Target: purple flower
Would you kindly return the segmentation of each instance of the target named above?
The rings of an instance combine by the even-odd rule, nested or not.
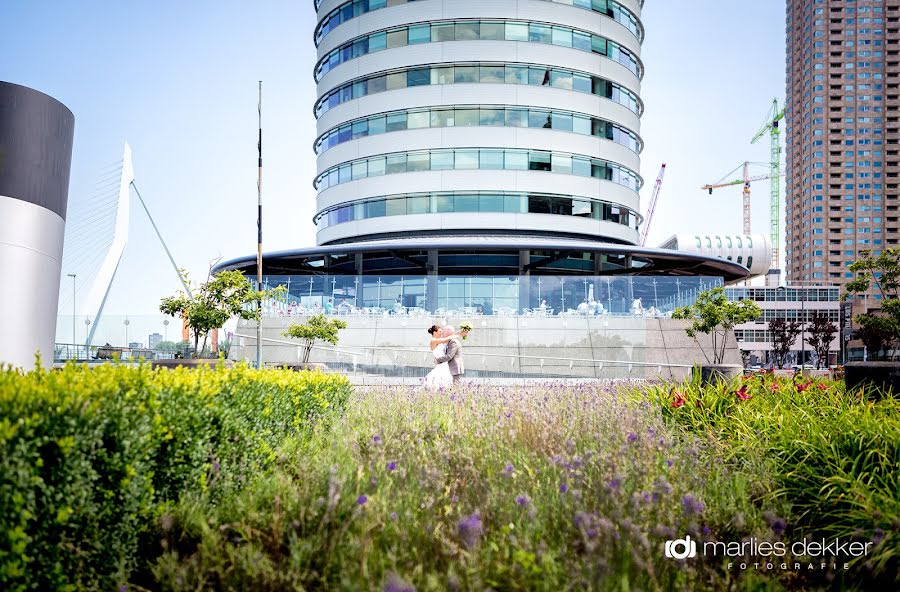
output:
[[[711,532],[710,528],[707,526],[703,526],[702,530],[702,534],[705,536],[708,536]]]
[[[368,499],[366,495],[360,495],[357,499],[357,504],[361,506],[365,505],[367,503]]]
[[[475,513],[460,520],[457,525],[457,532],[460,539],[465,546],[470,549],[474,547],[479,541],[483,533],[483,525],[479,513]]]
[[[391,512],[390,517],[391,520],[393,521],[397,521],[398,519],[398,514],[395,512]]]
[[[372,440],[374,444],[378,445],[379,444],[380,444],[382,440],[380,436],[376,435],[375,435]]]
[[[668,467],[672,467],[674,465],[674,461],[670,459],[666,461]]]
[[[523,494],[516,497],[516,503],[521,506],[525,506],[529,504],[530,502],[529,498],[525,495]]]
[[[394,573],[390,573],[387,577],[383,588],[383,592],[415,592],[415,588],[409,583],[398,575]]]
[[[213,461],[212,466],[212,468],[214,472],[218,472],[220,469],[220,465],[218,461]]]
[[[559,488],[560,492],[562,493],[566,493],[568,490],[567,484],[563,483],[562,483]]]
[[[621,484],[621,482],[618,478],[614,478],[608,483],[608,487],[613,490],[618,490]]]
[[[638,437],[635,433],[631,432],[629,432],[627,436],[627,439],[628,443],[632,443],[636,441]]]
[[[691,494],[688,494],[682,497],[682,508],[685,516],[692,516],[701,513],[705,508],[705,504],[701,501],[697,499]]]
[[[387,468],[389,471],[393,471],[397,469],[397,463],[393,461],[392,461],[388,463]]]

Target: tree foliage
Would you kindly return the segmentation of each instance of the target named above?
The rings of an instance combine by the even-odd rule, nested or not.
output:
[[[872,314],[859,315],[856,319],[860,326],[855,333],[857,338],[862,341],[866,349],[869,359],[874,360],[880,360],[886,357],[887,352],[890,350],[895,340],[894,335],[886,318]]]
[[[864,336],[874,343],[882,346],[876,351],[896,351],[900,340],[900,278],[900,248],[888,248],[876,256],[870,251],[863,251],[860,259],[850,265],[849,269],[856,274],[856,278],[845,286],[846,291],[842,298],[847,299],[850,295],[864,293],[873,288],[880,296],[880,313],[869,312],[859,315],[854,319],[861,327],[858,332],[859,337],[866,343]],[[867,343],[866,347],[873,355],[877,355]]]
[[[303,340],[303,346],[304,350],[302,358],[303,363],[308,363],[313,346],[317,341],[321,341],[336,345],[339,339],[338,331],[347,327],[346,323],[338,319],[329,318],[322,314],[318,314],[310,317],[305,324],[291,324],[283,335],[291,338]]]
[[[816,368],[819,369],[821,365],[827,365],[831,343],[837,331],[837,327],[829,320],[827,315],[822,313],[817,313],[812,316],[811,322],[806,329],[807,338],[806,343],[816,352]]]
[[[768,327],[772,335],[773,356],[775,363],[779,369],[783,368],[785,364],[786,358],[796,340],[801,330],[799,322],[793,321],[788,321],[784,319],[777,318],[769,321]]]
[[[697,333],[710,334],[712,339],[712,364],[721,364],[724,358],[727,333],[732,331],[735,325],[751,321],[763,314],[758,304],[750,300],[728,301],[723,287],[718,287],[701,293],[693,305],[676,309],[671,318],[693,320],[686,330],[687,335],[697,340]],[[700,346],[708,363],[710,358]]]
[[[160,312],[185,320],[192,332],[195,352],[205,348],[208,334],[211,330],[221,328],[232,317],[260,321],[260,308],[251,304],[285,290],[280,286],[272,290],[254,291],[248,279],[238,270],[220,272],[208,281],[193,289],[191,296],[180,291],[174,296],[163,298],[160,307]],[[203,347],[198,350],[199,335],[204,335]],[[187,284],[187,273],[181,270]]]

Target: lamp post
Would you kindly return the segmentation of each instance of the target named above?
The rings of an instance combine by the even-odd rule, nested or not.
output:
[[[168,318],[163,321],[164,327],[164,340],[168,342],[167,335],[167,331],[169,323],[169,322]]]
[[[130,320],[126,317],[124,321],[125,331],[125,346],[127,349],[128,345],[128,328],[130,324]]]
[[[73,308],[72,331],[72,343],[74,347],[76,340],[76,276],[78,274],[70,274],[72,273],[66,275],[72,278],[73,284]]]

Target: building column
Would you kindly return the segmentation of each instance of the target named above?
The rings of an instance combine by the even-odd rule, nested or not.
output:
[[[530,264],[531,254],[529,250],[523,250],[519,252],[519,264],[518,268],[519,274],[518,283],[519,297],[518,308],[517,312],[521,312],[522,308],[533,308],[531,301],[531,293],[530,270],[527,266]]]
[[[439,307],[438,291],[439,287],[438,277],[439,273],[439,255],[437,250],[427,250],[426,277],[426,310],[433,312]]]

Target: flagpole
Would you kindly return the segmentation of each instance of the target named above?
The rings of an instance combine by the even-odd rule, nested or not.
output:
[[[258,218],[257,222],[258,232],[257,275],[257,290],[262,290],[262,174],[262,137],[261,114],[262,88],[262,81],[259,81],[258,112],[259,133],[258,140]],[[258,298],[258,309],[260,313],[260,317],[257,322],[256,355],[256,365],[257,369],[262,369],[262,298]]]

